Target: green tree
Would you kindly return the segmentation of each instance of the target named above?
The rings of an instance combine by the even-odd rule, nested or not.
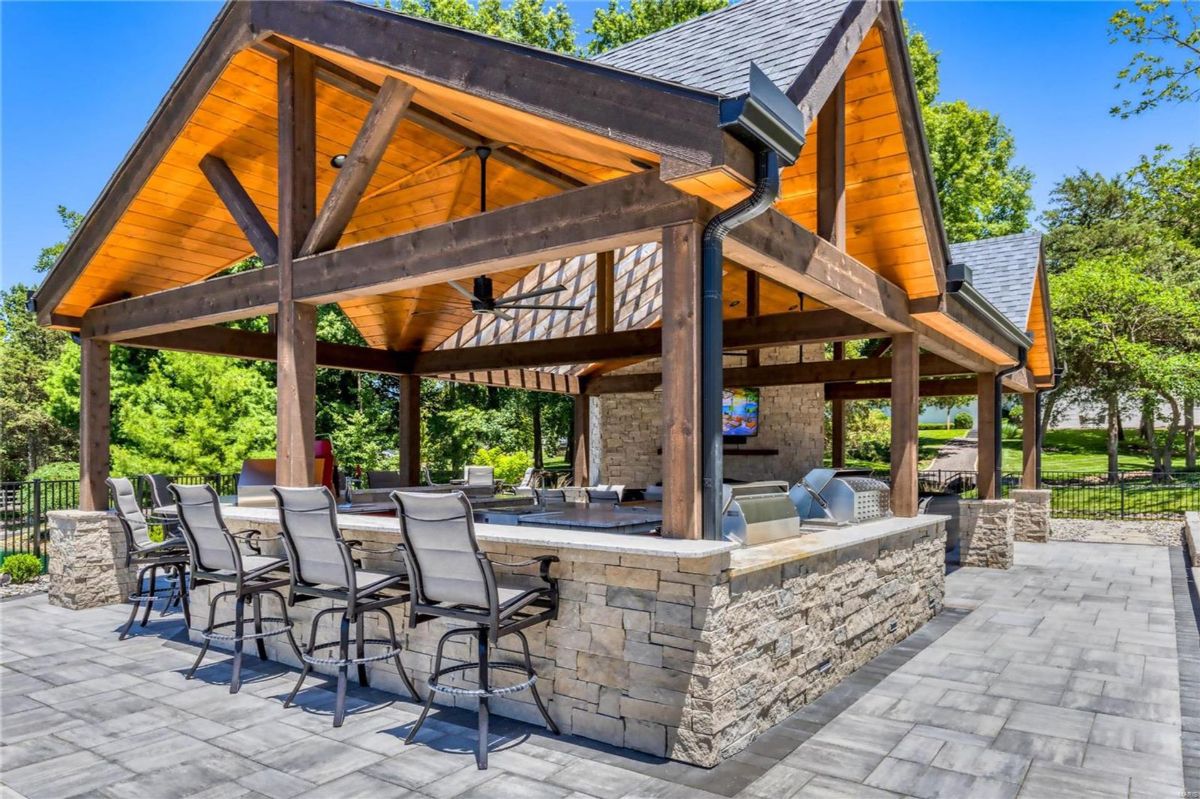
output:
[[[589,32],[593,37],[588,44],[588,54],[596,55],[709,12],[729,6],[729,0],[627,0],[609,0],[607,8],[596,8]]]
[[[1141,88],[1136,99],[1126,99],[1110,110],[1113,115],[1128,118],[1165,104],[1194,102],[1200,98],[1200,7],[1187,0],[1141,0],[1115,12],[1109,20],[1111,42],[1116,43],[1123,40],[1140,47],[1128,64],[1117,73],[1117,87]]]
[[[909,30],[908,42],[916,89],[921,106],[932,168],[947,234],[952,243],[1021,232],[1028,228],[1028,218],[1033,206],[1031,194],[1032,174],[1028,169],[1015,163],[1016,145],[1013,135],[996,114],[971,106],[965,100],[940,101],[940,73],[939,54],[931,49],[924,34]]]
[[[542,0],[512,0],[506,5],[500,0],[385,0],[384,6],[409,14],[562,53],[573,54],[577,51],[575,40],[575,24],[565,4],[560,0],[549,6]]]

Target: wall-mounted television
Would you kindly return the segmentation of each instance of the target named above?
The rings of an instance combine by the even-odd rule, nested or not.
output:
[[[723,417],[722,421],[723,435],[727,437],[748,437],[757,435],[759,426],[759,410],[760,390],[756,388],[728,388],[723,391]]]

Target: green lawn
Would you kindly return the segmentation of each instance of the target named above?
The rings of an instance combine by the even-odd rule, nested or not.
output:
[[[922,427],[919,432],[918,445],[919,468],[923,469],[928,468],[940,448],[950,441],[964,436],[969,431],[960,429],[951,429],[927,427]],[[890,469],[890,465],[885,461],[864,461],[847,458],[847,467],[856,468],[866,468],[886,472]]]
[[[1042,467],[1044,473],[1063,471],[1102,472],[1107,470],[1106,430],[1091,429],[1049,430],[1045,436]],[[1125,441],[1121,442],[1119,449],[1119,469],[1124,470],[1142,470],[1152,468],[1144,439],[1127,429]],[[1019,437],[1003,440],[1003,456],[1006,471],[1019,469],[1022,455],[1022,444]],[[1182,461],[1182,434],[1176,446],[1178,460]],[[1182,462],[1177,462],[1177,467],[1182,467]]]

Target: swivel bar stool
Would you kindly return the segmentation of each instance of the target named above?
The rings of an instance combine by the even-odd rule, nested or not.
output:
[[[290,605],[299,598],[318,597],[329,598],[342,604],[321,610],[314,614],[308,642],[301,656],[304,665],[300,677],[284,705],[289,707],[314,665],[337,667],[337,690],[333,726],[340,727],[344,719],[349,665],[356,665],[359,684],[369,686],[367,663],[393,660],[405,687],[414,699],[418,694],[400,659],[401,646],[396,637],[394,622],[387,608],[410,601],[407,574],[370,571],[358,568],[354,552],[377,556],[396,555],[399,547],[369,549],[356,541],[344,539],[337,525],[335,499],[326,487],[287,488],[275,486],[272,490],[278,502],[282,530],[290,565]],[[331,642],[317,642],[319,620],[330,614],[341,614],[339,640]],[[369,613],[381,613],[387,627],[388,638],[365,638],[364,618]],[[351,624],[355,627],[355,657],[349,655]],[[365,651],[366,645],[383,646],[384,652],[368,656]],[[337,647],[337,657],[321,657],[316,653]]]
[[[167,487],[176,504],[179,523],[190,554],[192,589],[199,583],[230,584],[230,589],[214,593],[210,600],[207,623],[201,634],[205,643],[185,678],[192,678],[214,640],[232,642],[234,649],[229,693],[237,693],[240,688],[244,641],[255,640],[259,659],[267,660],[264,639],[285,634],[298,659],[301,653],[294,638],[285,600],[279,589],[289,584],[286,559],[262,555],[261,543],[280,539],[280,536],[267,537],[257,530],[229,531],[220,512],[219,497],[211,487],[173,484]],[[215,623],[218,602],[228,597],[234,598],[235,620]],[[279,617],[263,617],[262,600],[264,593],[278,598],[281,613]],[[248,599],[252,605],[254,633],[245,632],[245,607]],[[240,545],[244,545],[253,554],[243,555]],[[218,632],[233,627],[233,633]],[[264,630],[264,622],[272,625]]]
[[[156,600],[156,584],[159,568],[172,577],[172,589],[165,607],[173,605],[177,591],[186,625],[190,626],[190,610],[185,583],[188,554],[183,539],[168,537],[158,543],[149,537],[149,525],[141,510],[136,490],[128,478],[108,477],[106,482],[112,494],[117,517],[124,533],[126,548],[125,568],[138,567],[135,589],[128,598],[132,605],[130,616],[120,633],[120,641],[127,637],[137,616],[139,608],[144,607],[141,626],[146,626],[153,604]]]
[[[425,720],[436,694],[478,697],[478,736],[476,755],[478,769],[487,769],[488,749],[489,699],[529,689],[541,715],[554,735],[561,734],[538,693],[528,642],[523,629],[555,619],[558,611],[558,582],[549,575],[550,565],[559,559],[549,555],[499,565],[514,567],[539,564],[542,584],[529,589],[498,586],[491,560],[479,549],[475,536],[472,509],[463,493],[406,493],[397,491],[390,494],[396,505],[413,594],[410,610],[410,627],[438,617],[465,622],[470,626],[448,630],[440,639],[429,684],[430,691],[421,714],[405,741],[411,744]],[[476,638],[477,658],[475,662],[442,668],[443,647],[456,635]],[[509,634],[519,637],[524,653],[524,665],[489,660],[488,647]],[[478,688],[462,688],[444,684],[441,679],[449,674],[477,670]],[[517,672],[526,679],[512,686],[492,687],[491,674],[495,671]]]

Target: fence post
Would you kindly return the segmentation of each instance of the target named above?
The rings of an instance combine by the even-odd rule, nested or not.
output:
[[[1118,472],[1118,479],[1120,498],[1120,518],[1124,521],[1126,514],[1125,482],[1124,480],[1124,472]]]
[[[40,542],[42,530],[42,483],[41,479],[36,479],[32,480],[33,508],[32,543],[34,557],[41,557],[41,540]]]

